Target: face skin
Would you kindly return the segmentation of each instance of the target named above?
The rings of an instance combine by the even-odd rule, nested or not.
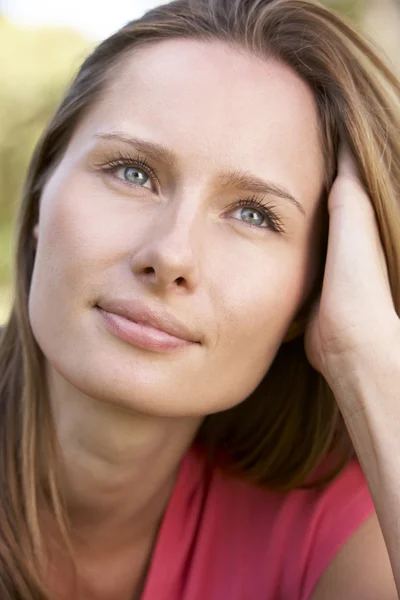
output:
[[[287,67],[272,61],[262,61],[221,44],[180,40],[160,43],[128,56],[113,75],[113,82],[79,125],[64,156],[49,179],[41,197],[40,217],[34,233],[37,245],[29,308],[32,330],[47,360],[49,392],[62,458],[57,474],[74,534],[74,548],[87,596],[108,591],[110,598],[139,597],[156,534],[175,481],[178,465],[204,416],[239,403],[254,390],[267,371],[293,319],[310,291],[319,257],[317,235],[324,172],[316,109],[310,89]],[[127,343],[110,331],[97,307],[119,300],[172,316],[183,324],[197,341],[169,352],[146,350]],[[48,586],[62,598],[72,597],[64,556],[54,558]],[[252,176],[285,189],[297,202],[250,187],[243,177]],[[128,167],[114,164],[112,172],[101,167],[122,157],[129,159]],[[260,213],[254,202],[265,203],[275,216]],[[140,148],[116,137],[142,139]],[[147,167],[136,164],[145,160],[154,174],[153,181]],[[154,151],[154,144],[164,147],[164,152]],[[51,539],[52,525],[46,526]]]
[[[107,91],[79,125],[64,156],[47,183],[42,196],[37,234],[37,252],[30,296],[30,318],[35,336],[57,377],[86,396],[142,413],[158,416],[198,417],[236,405],[252,392],[267,371],[286,332],[309,291],[318,257],[316,246],[317,213],[323,185],[323,164],[316,109],[310,89],[287,67],[274,61],[263,61],[220,44],[178,40],[161,43],[135,53],[124,62]],[[118,299],[143,303],[151,310],[166,311],[181,321],[200,342],[169,352],[150,351],[132,346],[110,332],[95,305]],[[302,206],[273,194],[260,194],[238,181],[228,183],[226,173],[250,174],[286,189]],[[277,232],[258,210],[236,205],[250,197],[267,204],[280,221],[283,232]],[[164,146],[173,158],[171,164],[162,157],[115,138],[117,134]],[[121,166],[110,173],[98,167],[121,155],[131,157],[131,169]],[[156,181],[149,180],[145,168],[134,165],[144,158],[156,175]],[[129,182],[133,174],[140,183]]]

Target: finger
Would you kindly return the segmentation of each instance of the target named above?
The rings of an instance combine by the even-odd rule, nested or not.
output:
[[[339,147],[338,170],[338,179],[340,183],[343,179],[347,180],[349,187],[353,187],[354,202],[364,209],[363,216],[364,225],[369,231],[369,239],[374,242],[375,250],[375,257],[377,256],[383,273],[388,282],[388,277],[387,262],[380,235],[376,212],[372,202],[362,184],[357,166],[347,141],[342,140]],[[335,201],[335,195],[332,200]],[[369,244],[370,249],[372,244]]]
[[[339,145],[338,158],[338,176],[346,176],[354,178],[359,180],[359,175],[358,170],[350,149],[346,141],[342,140]]]
[[[371,201],[364,189],[359,178],[355,162],[347,145],[343,143],[340,149],[338,164],[338,176],[332,188],[328,202],[330,219],[326,275],[339,277],[342,290],[346,289],[350,296],[365,304],[374,305],[383,309],[393,305],[387,271],[386,261],[374,209]]]

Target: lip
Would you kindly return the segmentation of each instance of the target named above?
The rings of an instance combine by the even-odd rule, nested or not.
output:
[[[190,345],[201,343],[201,338],[198,332],[192,330],[165,310],[159,311],[152,310],[139,301],[111,300],[105,300],[98,303],[96,307],[99,311],[106,325],[111,332],[130,344],[147,350],[158,351],[170,351]]]

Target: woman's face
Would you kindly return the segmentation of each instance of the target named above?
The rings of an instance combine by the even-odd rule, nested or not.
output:
[[[290,325],[309,292],[318,262],[318,223],[324,176],[316,107],[310,90],[289,68],[274,61],[263,61],[220,44],[178,40],[163,42],[141,50],[124,60],[105,93],[76,129],[67,151],[45,186],[37,229],[37,250],[29,306],[34,335],[57,376],[87,395],[151,414],[170,416],[199,416],[225,409],[239,403],[255,389],[268,369]]]

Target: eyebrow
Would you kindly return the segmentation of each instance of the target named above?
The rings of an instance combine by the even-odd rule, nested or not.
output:
[[[290,194],[288,190],[282,186],[270,181],[267,181],[252,174],[246,171],[240,172],[233,171],[231,172],[226,172],[221,174],[221,179],[224,184],[228,186],[244,188],[255,193],[266,195],[272,195],[289,201],[301,212],[304,217],[306,215],[304,208],[300,202]]]
[[[254,193],[266,195],[272,195],[289,201],[300,211],[303,216],[306,216],[304,208],[300,202],[283,186],[274,182],[265,180],[246,171],[226,171],[220,173],[218,177],[223,185],[243,188]],[[122,142],[127,144],[156,161],[164,163],[174,168],[178,161],[176,154],[164,145],[139,138],[130,136],[124,133],[115,132],[97,134],[93,137],[108,140]]]
[[[117,132],[112,132],[110,133],[100,133],[95,135],[96,138],[104,139],[112,141],[117,141],[125,143],[133,147],[140,152],[159,162],[163,162],[171,167],[175,167],[177,162],[177,157],[174,152],[173,152],[164,145],[154,142],[150,142],[140,138],[130,136],[126,134]]]

